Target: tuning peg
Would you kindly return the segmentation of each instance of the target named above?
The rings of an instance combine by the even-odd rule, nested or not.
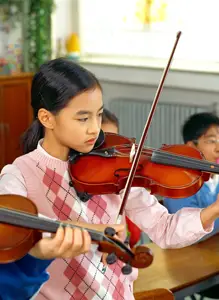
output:
[[[72,187],[74,187],[74,183],[70,180],[69,182],[69,186]]]
[[[109,235],[109,236],[113,237],[116,233],[115,229],[110,227],[105,228],[105,232],[104,230],[105,235]]]
[[[132,270],[132,268],[129,264],[125,264],[127,265],[123,266],[121,270],[122,270],[123,275],[127,275],[131,274]]]
[[[116,257],[115,253],[112,253],[108,255],[106,259],[108,265],[109,264],[110,265],[115,263],[117,260],[117,255]]]
[[[130,238],[131,237],[127,236],[124,242],[124,244],[129,245],[130,241]]]

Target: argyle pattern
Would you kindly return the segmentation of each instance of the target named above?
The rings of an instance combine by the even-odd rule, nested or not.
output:
[[[64,277],[65,275],[65,284],[64,289],[69,295],[69,300],[77,299],[86,300],[97,299],[116,300],[124,299],[125,291],[124,282],[126,281],[126,277],[121,272],[121,268],[124,264],[119,261],[112,265],[107,267],[106,272],[103,272],[104,269],[101,261],[102,253],[99,252],[96,245],[92,245],[92,250],[88,253],[80,256],[71,260],[63,260],[62,262],[65,266]],[[76,197],[74,189],[68,185],[69,180],[67,172],[63,177],[54,170],[48,168],[42,169],[38,163],[37,167],[44,173],[43,178],[44,189],[46,197],[58,219],[63,221],[74,220],[96,224],[108,224],[111,220],[110,216],[107,211],[108,206],[105,200],[100,196],[93,196],[88,202],[84,203]],[[131,294],[130,287],[126,285],[126,286]]]

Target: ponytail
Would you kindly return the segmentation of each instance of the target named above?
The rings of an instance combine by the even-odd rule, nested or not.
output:
[[[26,131],[23,135],[21,139],[22,148],[23,150],[23,154],[26,154],[36,149],[39,141],[44,135],[44,130],[43,126],[38,119],[35,119],[31,125]]]

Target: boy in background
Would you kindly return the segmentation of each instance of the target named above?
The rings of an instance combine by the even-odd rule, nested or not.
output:
[[[216,163],[219,159],[219,118],[215,114],[204,112],[206,113],[198,113],[191,116],[187,119],[182,128],[182,134],[184,143],[190,146],[198,149],[204,155],[205,159],[211,162]],[[169,213],[175,213],[179,210],[184,207],[191,207],[204,208],[215,202],[219,193],[219,175],[212,174],[208,182],[205,182],[200,190],[194,195],[187,198],[179,199],[164,198],[163,205],[168,209]],[[200,293],[201,297],[209,297],[215,299],[219,299],[219,286],[217,285]],[[214,230],[208,235],[204,238],[214,235],[219,232],[219,218],[215,222]]]
[[[184,124],[182,130],[182,134],[184,143],[190,146],[198,149],[204,155],[205,159],[211,162],[216,163],[219,158],[219,118],[215,115],[211,113],[198,113],[189,117]],[[215,174],[212,174],[208,182],[205,182],[200,190],[194,195],[188,198],[178,199],[164,198],[164,206],[168,209],[169,213],[174,213],[184,207],[193,207],[204,208],[216,201],[217,196],[219,192],[219,176]],[[212,235],[219,231],[219,220],[216,220],[214,230],[211,234]]]

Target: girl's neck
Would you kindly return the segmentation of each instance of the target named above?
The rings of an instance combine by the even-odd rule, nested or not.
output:
[[[45,135],[45,136],[42,143],[42,147],[47,153],[53,157],[54,157],[63,161],[67,161],[68,159],[69,150],[67,147],[60,145],[54,138]]]

